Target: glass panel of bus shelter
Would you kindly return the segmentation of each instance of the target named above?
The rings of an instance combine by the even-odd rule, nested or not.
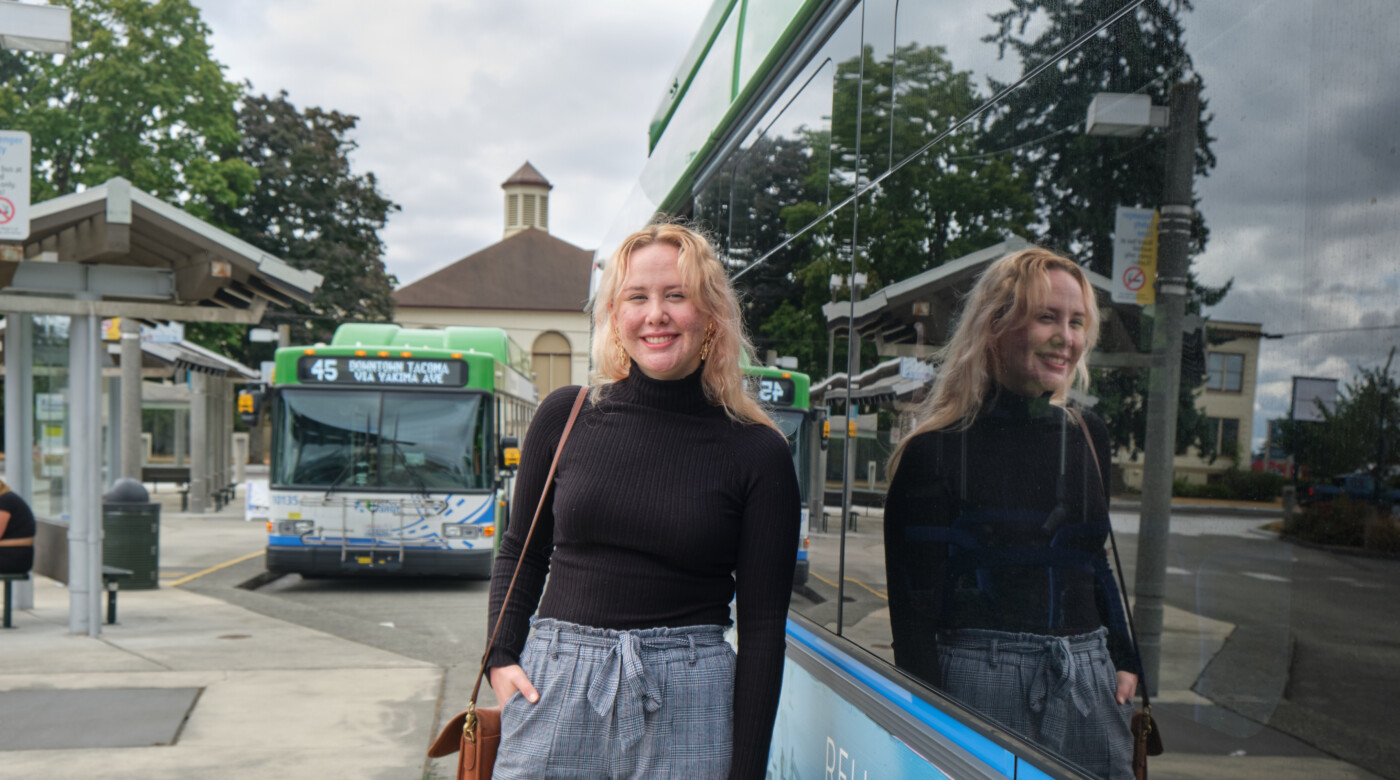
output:
[[[31,344],[34,408],[34,472],[33,495],[26,497],[36,515],[54,518],[67,518],[70,492],[68,483],[70,435],[69,424],[69,317],[53,315],[34,315]]]
[[[385,487],[398,488],[418,487],[427,490],[487,490],[494,484],[494,470],[487,461],[484,396],[476,394],[453,394],[431,395],[386,393],[383,400],[382,419],[383,435],[378,443],[380,484]]]
[[[288,389],[281,392],[278,423],[283,429],[282,448],[274,457],[273,484],[355,488],[372,486],[378,483],[377,443],[380,427],[380,393],[373,391],[329,391]]]
[[[1165,571],[1144,572],[1145,582],[1164,581],[1163,628],[1141,625],[1160,642],[1157,715],[1173,746],[1154,766],[1190,777],[1225,776],[1219,755],[1232,751],[1272,767],[1282,758],[1309,775],[1395,774],[1400,758],[1387,735],[1388,705],[1400,692],[1400,660],[1385,650],[1400,639],[1389,595],[1400,583],[1400,568],[1392,560],[1296,545],[1289,538],[1332,542],[1361,551],[1395,545],[1394,495],[1400,439],[1400,398],[1391,351],[1400,322],[1393,303],[1400,272],[1393,250],[1399,226],[1400,156],[1391,132],[1400,113],[1391,88],[1400,58],[1385,32],[1400,23],[1400,9],[1382,1],[1280,5],[1261,1],[1193,10],[1149,1],[1007,95],[973,131],[946,141],[967,146],[926,167],[929,183],[972,169],[956,192],[965,223],[977,216],[978,198],[1006,197],[988,205],[987,240],[1003,229],[1070,255],[1094,272],[1104,324],[1088,399],[1109,430],[1113,514],[1131,595],[1135,595],[1148,371],[1129,367],[1147,344],[1155,306],[1112,302],[1116,209],[1156,207],[1162,200],[1165,133],[1154,129],[1135,139],[1084,136],[1087,103],[1097,91],[1135,93],[1165,106],[1173,82],[1196,80],[1204,102],[1195,167],[1196,215],[1189,252],[1193,277],[1187,312],[1211,318],[1204,335],[1184,353],[1177,431],[1188,452],[1173,463],[1178,493],[1219,496],[1242,502],[1220,510],[1175,504],[1165,547]],[[1047,61],[1113,11],[1094,4],[988,2],[936,7],[923,22],[899,21],[899,40],[944,45],[953,72],[971,71],[972,103]],[[1207,351],[1245,354],[1239,390],[1221,394],[1205,387]],[[1267,457],[1274,450],[1288,454],[1304,492],[1303,508],[1276,537],[1284,479],[1268,472],[1290,466]],[[1211,418],[1236,422],[1256,459],[1222,457],[1211,437]],[[864,618],[848,601],[845,633],[880,654],[879,642],[855,630]],[[860,580],[859,556],[872,554],[848,535],[847,578]],[[1097,592],[1117,590],[1104,578],[1095,578]],[[1360,475],[1333,485],[1336,474]]]

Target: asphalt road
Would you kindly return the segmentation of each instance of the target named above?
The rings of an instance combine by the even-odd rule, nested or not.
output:
[[[1212,705],[1158,705],[1164,731],[1177,737],[1171,749],[1225,755],[1243,750],[1281,756],[1331,754],[1385,777],[1400,778],[1400,750],[1391,736],[1393,703],[1400,695],[1400,621],[1396,620],[1395,594],[1400,590],[1400,561],[1360,557],[1295,546],[1258,530],[1263,521],[1248,518],[1193,516],[1174,519],[1168,559],[1168,605],[1234,626],[1222,648],[1202,642],[1201,673],[1193,689]],[[252,590],[237,587],[260,574],[257,558],[185,585],[262,613],[442,666],[447,672],[442,708],[454,711],[465,704],[484,646],[487,583],[444,579],[303,580],[292,574]],[[834,631],[839,617],[842,634],[884,657],[890,657],[882,542],[877,518],[866,518],[846,540],[846,567],[838,569],[841,538],[835,530],[811,535],[812,578],[793,597],[794,609]],[[1120,549],[1131,588],[1136,557],[1136,515],[1115,513]],[[836,583],[845,576],[844,598],[838,601]]]

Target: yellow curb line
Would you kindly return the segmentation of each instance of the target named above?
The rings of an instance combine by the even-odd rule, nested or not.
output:
[[[888,600],[888,596],[880,592],[860,581],[853,578],[847,577],[845,581],[859,586],[870,592],[881,599]],[[837,584],[814,572],[809,572],[810,576],[815,578],[833,588],[837,588]]]
[[[167,587],[174,587],[182,585],[200,577],[254,558],[260,556],[265,555],[265,551],[259,551],[226,562],[181,578],[177,580],[167,583]]]

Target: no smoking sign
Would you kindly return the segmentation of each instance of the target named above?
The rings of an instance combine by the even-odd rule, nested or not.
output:
[[[1122,275],[1122,281],[1127,290],[1134,292],[1142,289],[1146,282],[1146,274],[1142,267],[1138,265],[1131,265],[1126,269]]]

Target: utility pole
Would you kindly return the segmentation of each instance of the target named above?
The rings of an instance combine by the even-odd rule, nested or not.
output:
[[[1199,109],[1196,84],[1179,82],[1171,91],[1163,199],[1160,207],[1158,273],[1149,386],[1138,554],[1135,577],[1137,639],[1151,695],[1158,690],[1175,449],[1184,309],[1188,288],[1188,252],[1193,211],[1192,196]]]

